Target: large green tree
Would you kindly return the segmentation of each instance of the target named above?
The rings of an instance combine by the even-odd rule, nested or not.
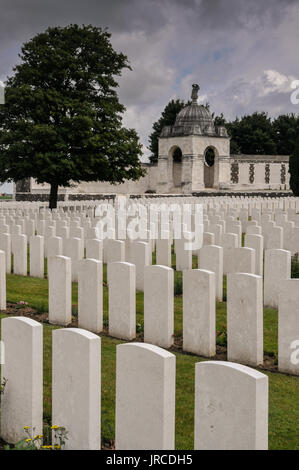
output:
[[[291,156],[290,157],[289,163],[290,183],[290,187],[294,195],[295,196],[299,197],[299,135],[298,135],[296,140],[294,149]]]
[[[233,121],[226,124],[228,132],[231,137],[231,144],[234,149],[238,149],[240,153],[247,154],[276,154],[277,152],[274,133],[271,120],[265,112],[260,113],[256,112],[251,115],[246,115],[241,118],[237,118]]]
[[[281,115],[274,119],[273,124],[274,138],[276,143],[277,149],[277,153],[281,155],[290,155],[294,152],[296,141],[296,139],[299,134],[299,117],[292,113],[287,115]]]
[[[150,160],[151,163],[156,163],[158,160],[158,138],[160,135],[164,126],[169,126],[174,125],[176,117],[179,112],[184,107],[191,102],[185,103],[184,100],[176,99],[178,100],[171,100],[165,107],[161,114],[161,116],[158,121],[154,122],[153,127],[152,125],[153,131],[149,137],[149,142],[150,144],[148,148],[151,151]]]
[[[21,63],[14,68],[14,74],[6,81],[5,105],[0,108],[0,181],[19,180],[32,176],[39,183],[49,183],[51,187],[50,194],[50,208],[56,208],[58,186],[70,186],[72,182],[87,181],[107,181],[113,183],[119,183],[127,179],[135,180],[144,174],[139,158],[141,154],[141,147],[135,130],[122,127],[122,114],[125,109],[120,103],[115,89],[118,85],[115,77],[121,75],[122,70],[130,67],[126,56],[113,50],[110,40],[110,34],[105,30],[91,26],[70,25],[64,28],[58,27],[49,28],[24,44],[20,55]]]

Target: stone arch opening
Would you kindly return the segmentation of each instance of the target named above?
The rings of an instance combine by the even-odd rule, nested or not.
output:
[[[175,147],[171,149],[172,166],[172,170],[173,186],[176,187],[181,187],[182,179],[182,151],[179,146],[175,146]]]
[[[215,179],[215,160],[216,156],[215,149],[212,147],[207,147],[204,153],[204,182],[205,188],[212,188],[214,187]]]

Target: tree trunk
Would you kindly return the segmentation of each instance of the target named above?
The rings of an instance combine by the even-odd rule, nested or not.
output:
[[[49,200],[49,207],[51,210],[57,208],[58,188],[58,184],[56,183],[51,183],[50,195]]]

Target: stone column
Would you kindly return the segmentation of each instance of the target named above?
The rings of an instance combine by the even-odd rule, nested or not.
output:
[[[204,156],[199,154],[197,155],[193,155],[192,160],[193,161],[192,168],[192,191],[195,191],[204,189]]]
[[[226,155],[218,155],[220,156],[215,158],[214,182],[214,187],[216,187],[220,189],[229,189],[231,185],[230,182],[231,178],[230,171],[230,157]]]
[[[158,162],[158,173],[159,177],[158,184],[159,192],[163,193],[167,193],[169,188],[168,173],[168,156],[166,155],[159,155]]]
[[[193,156],[191,155],[186,155],[186,154],[182,156],[182,166],[181,181],[182,193],[185,194],[190,194],[192,191],[192,174],[193,160]]]

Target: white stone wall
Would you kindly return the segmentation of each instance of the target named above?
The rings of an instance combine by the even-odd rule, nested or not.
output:
[[[216,155],[214,169],[214,188],[228,190],[288,190],[290,176],[288,172],[289,165],[284,157],[274,156],[272,160],[270,156],[260,156],[261,161],[248,159],[244,161],[236,156],[228,157],[228,139],[192,136],[194,137],[176,137],[160,139],[160,155],[164,155],[164,159],[159,160],[159,166],[144,165],[147,174],[138,181],[127,181],[122,184],[115,185],[103,182],[82,182],[70,188],[60,188],[59,193],[102,194],[141,194],[151,190],[159,193],[200,191],[204,189],[204,163],[203,154],[208,146],[214,146]],[[35,179],[31,179],[31,194],[48,193],[50,188],[48,184],[38,184]],[[179,164],[174,165],[171,155],[175,146],[180,146],[183,155],[189,155]],[[231,179],[232,164],[238,164],[238,183],[233,183]],[[269,163],[270,173],[269,183],[265,183],[265,165]],[[250,182],[250,164],[254,164],[254,182]],[[281,176],[282,164],[285,168],[285,183],[281,183]],[[182,187],[174,185],[174,179],[183,183]]]
[[[146,192],[148,190],[155,190],[157,186],[158,172],[158,166],[147,166],[146,164],[145,168],[147,172],[145,176],[136,181],[127,181],[122,184],[117,184],[115,185],[104,182],[82,182],[78,184],[74,184],[74,187],[68,188],[60,188],[58,192],[63,193],[67,192],[72,193],[92,194],[101,193],[115,193],[120,194],[127,193],[138,194]],[[47,184],[38,184],[32,177],[31,182],[31,193],[48,193],[51,187]]]
[[[263,163],[259,163],[255,164],[255,175],[254,182],[255,186],[260,187],[264,187],[265,183],[265,164]]]
[[[237,160],[237,158],[231,159],[230,164],[230,168],[232,163],[238,163],[239,172],[238,173],[238,183],[234,183],[230,181],[230,185],[231,189],[241,190],[239,189],[248,190],[289,190],[289,172],[288,174],[289,164],[285,161],[279,161],[279,156],[274,156],[278,161],[275,162],[271,161],[254,162]],[[250,181],[250,165],[254,164],[254,179],[252,183]],[[285,182],[281,183],[281,173],[282,165],[285,165]],[[266,167],[267,163],[269,166],[269,183],[265,182]],[[261,160],[264,158],[261,154]]]

